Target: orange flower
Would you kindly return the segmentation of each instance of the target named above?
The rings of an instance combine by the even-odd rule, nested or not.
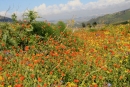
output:
[[[20,77],[20,81],[22,81],[26,78],[23,76],[22,76]]]
[[[77,83],[80,81],[78,79],[74,79],[74,82]]]
[[[89,72],[87,72],[86,75],[87,77],[89,74]]]
[[[99,79],[102,80],[104,78],[101,76],[99,76]]]
[[[42,82],[42,80],[39,76],[38,78],[38,81],[41,82]]]
[[[51,71],[50,74],[51,76],[53,73],[53,71]]]
[[[61,76],[64,77],[66,75],[63,73],[61,73]]]
[[[123,76],[120,76],[119,79],[122,80],[123,78]]]
[[[93,80],[97,78],[96,77],[94,74],[92,77]]]
[[[3,58],[1,57],[3,56],[0,56],[0,60],[1,62]]]
[[[29,50],[29,46],[26,46],[25,49],[25,51],[28,51]]]
[[[39,85],[37,85],[37,87],[42,87]]]
[[[36,76],[33,74],[30,75],[32,79],[33,78]]]
[[[16,84],[19,80],[17,79],[15,80]]]
[[[13,87],[23,87],[22,84],[17,84]]]
[[[92,86],[94,87],[98,87],[98,85],[96,83]]]
[[[45,83],[43,87],[47,87],[47,83],[46,85]]]

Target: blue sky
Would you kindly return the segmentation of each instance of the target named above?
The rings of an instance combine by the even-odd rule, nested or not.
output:
[[[75,15],[77,19],[78,18],[82,17],[83,19],[87,20],[95,16],[99,16],[101,15],[108,14],[116,12],[130,8],[130,0],[0,0],[0,15],[9,17],[15,12],[18,18],[18,19],[22,19],[22,16],[26,9],[27,10],[33,10],[37,12],[38,12],[39,16],[43,18],[43,19],[52,20],[56,20],[72,18],[73,15]],[[7,13],[5,16],[6,10],[10,7],[10,9]]]
[[[0,11],[5,11],[6,10],[10,7],[11,7],[10,11],[14,11],[18,9],[20,11],[22,11],[28,8],[31,9],[32,9],[36,6],[38,6],[44,3],[45,4],[47,5],[45,6],[50,6],[56,4],[56,5],[63,4],[69,3],[67,2],[72,0],[0,0]],[[98,0],[79,0],[83,3],[86,3],[96,1]]]

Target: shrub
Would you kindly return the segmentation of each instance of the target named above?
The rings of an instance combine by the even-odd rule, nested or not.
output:
[[[58,21],[57,26],[60,32],[63,32],[65,30],[66,26],[64,22],[62,21]]]
[[[82,23],[82,26],[83,28],[86,27],[85,23]]]

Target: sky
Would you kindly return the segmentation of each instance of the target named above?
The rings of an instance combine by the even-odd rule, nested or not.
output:
[[[52,20],[57,20],[70,18],[74,15],[77,17],[75,18],[82,17],[87,17],[99,15],[111,13],[123,10],[130,8],[130,0],[0,0],[0,15],[10,17],[15,12],[18,17],[18,19],[22,19],[22,14],[27,10],[33,10],[37,12],[38,12],[39,16],[43,18],[41,20],[45,19]],[[10,8],[6,15],[5,14],[8,8]]]

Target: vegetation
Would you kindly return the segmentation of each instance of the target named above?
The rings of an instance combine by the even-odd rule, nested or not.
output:
[[[30,10],[29,9],[26,13],[25,12],[23,16],[25,16],[25,20],[26,18],[29,22],[30,23],[31,23],[37,19],[35,18],[38,18],[39,17],[37,12]]]
[[[0,87],[58,87],[129,87],[130,81],[130,42],[129,44],[130,36],[130,24],[124,25],[116,25],[118,26],[111,25],[107,26],[103,29],[94,30],[94,28],[92,33],[90,30],[80,29],[74,32],[70,29],[66,29],[66,25],[60,20],[57,24],[53,24],[46,22],[42,22],[28,21],[30,22],[18,23],[0,23]]]
[[[13,22],[17,22],[17,17],[15,13],[12,15],[12,18]]]
[[[97,24],[97,22],[93,22],[92,25],[94,28]]]
[[[91,23],[96,22],[99,24],[103,24],[101,23],[106,24],[113,24],[123,22],[130,20],[130,9],[122,11],[116,13],[110,14],[109,14],[95,18],[88,21],[87,23]]]
[[[85,28],[86,27],[85,23],[82,23],[82,27]]]
[[[87,27],[90,28],[92,27],[90,23],[87,23]]]

